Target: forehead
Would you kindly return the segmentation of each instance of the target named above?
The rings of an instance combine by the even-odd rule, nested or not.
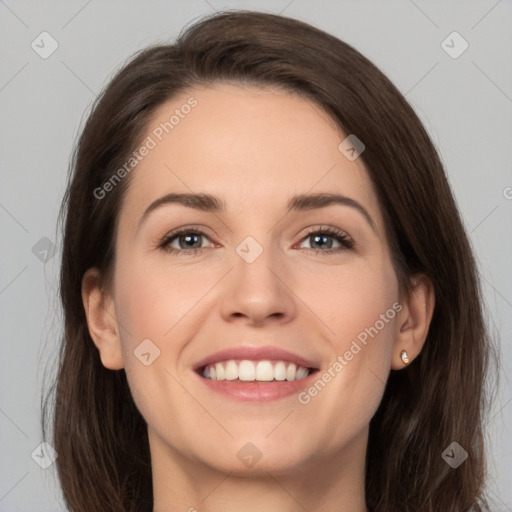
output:
[[[346,136],[320,106],[295,94],[276,89],[242,85],[218,84],[205,89],[195,88],[182,93],[159,107],[148,124],[142,143],[150,147],[130,175],[130,184],[124,202],[134,217],[142,212],[148,203],[169,192],[203,192],[225,198],[228,210],[246,215],[261,215],[262,210],[283,207],[290,196],[312,192],[335,192],[350,196],[366,205],[378,220],[377,201],[366,170],[361,158],[350,162],[338,148]]]

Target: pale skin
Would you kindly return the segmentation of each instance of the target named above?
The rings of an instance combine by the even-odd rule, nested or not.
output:
[[[424,275],[413,276],[411,293],[400,292],[387,241],[380,207],[361,157],[350,162],[337,147],[346,136],[318,106],[287,91],[219,83],[206,89],[191,89],[160,106],[148,127],[147,135],[193,95],[198,104],[133,170],[119,216],[114,277],[111,287],[102,287],[98,270],[90,269],[83,278],[82,294],[90,333],[106,369],[125,369],[134,400],[147,423],[152,461],[155,512],[196,510],[200,512],[278,510],[282,512],[313,511],[367,512],[364,493],[364,468],[369,423],[380,402],[390,370],[402,370],[401,350],[406,350],[411,361],[419,354],[425,341],[434,305],[433,285]],[[396,302],[403,307],[307,405],[299,403],[297,394],[266,402],[242,402],[210,390],[192,369],[195,363],[210,354],[229,347],[275,345],[318,363],[320,374],[326,371],[366,327],[372,326]],[[227,205],[224,212],[201,211],[177,204],[164,204],[140,220],[150,203],[169,193],[207,193],[218,197]],[[371,221],[355,207],[338,204],[311,210],[287,212],[287,202],[294,194],[337,193],[357,201],[367,212]],[[158,246],[172,230],[191,225],[201,233],[193,247],[202,247],[202,253],[172,253]],[[337,229],[353,240],[353,248],[344,248],[331,234],[323,241],[342,250],[327,255],[312,235],[327,227]],[[160,356],[146,367],[133,353],[144,339],[150,339],[160,350]],[[250,264],[235,249],[250,235],[264,251]],[[248,441],[256,446],[262,457],[252,468],[242,463],[237,454]],[[167,244],[177,251],[188,250],[182,235]]]

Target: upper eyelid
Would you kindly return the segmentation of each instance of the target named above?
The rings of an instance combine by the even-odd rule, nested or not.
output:
[[[189,225],[191,226],[186,226],[172,230],[166,233],[163,238],[172,237],[182,233],[192,232],[196,232],[199,234],[203,234],[210,237],[209,232],[208,234],[209,229],[202,226],[197,225]],[[350,238],[352,238],[346,230],[337,227],[324,225],[314,225],[303,229],[308,230],[302,235],[303,237],[309,234],[317,232],[332,231],[338,232]]]

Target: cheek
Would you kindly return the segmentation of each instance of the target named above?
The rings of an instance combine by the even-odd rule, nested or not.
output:
[[[210,272],[202,274],[185,268],[170,267],[164,263],[156,264],[148,258],[119,258],[116,269],[115,280],[116,311],[121,337],[124,365],[135,402],[146,418],[159,413],[158,399],[164,389],[176,388],[170,399],[174,407],[186,406],[179,401],[186,400],[174,378],[179,370],[178,365],[182,357],[182,352],[199,326],[196,316],[199,301],[218,280],[218,276]]]
[[[316,275],[305,278],[307,282],[307,302],[330,331],[329,337],[333,347],[338,354],[344,352],[350,348],[351,341],[359,338],[364,342],[369,330],[376,335],[373,327],[376,327],[380,338],[387,338],[393,328],[392,321],[397,314],[392,305],[399,300],[398,284],[395,273],[391,264],[384,255],[378,258],[373,258],[371,262],[362,259],[345,268],[341,267],[333,271],[332,267]],[[306,293],[305,287],[302,293]]]
[[[356,341],[361,347],[370,348],[364,352],[379,352],[388,349],[394,333],[396,312],[393,306],[397,301],[397,294],[392,292],[384,282],[368,281],[361,277],[354,285],[347,289],[346,293],[339,294],[339,298],[337,302],[338,314],[335,324],[335,343],[338,354],[350,349]],[[378,339],[378,343],[370,345],[369,340]]]
[[[121,337],[124,366],[131,392],[138,409],[149,424],[168,424],[168,410],[187,410],[187,398],[176,381],[176,369],[173,362],[179,359],[180,353],[188,337],[181,332],[186,323],[181,321],[197,299],[196,294],[183,282],[179,272],[163,273],[161,268],[149,264],[143,258],[118,259],[115,278],[116,310]]]
[[[402,306],[399,302],[398,284],[392,266],[382,259],[379,263],[332,274],[329,280],[329,292],[321,298],[317,287],[317,310],[330,329],[330,358],[325,362],[317,381],[300,399],[313,416],[328,416],[336,411],[333,429],[341,435],[360,425],[368,423],[380,402],[390,368],[393,344],[399,329],[397,315]]]
[[[176,324],[185,317],[207,288],[208,283],[191,276],[190,272],[184,272],[179,269],[166,269],[147,261],[134,258],[129,265],[120,262],[116,271],[116,310],[119,322],[122,327],[123,342],[131,339],[131,343],[137,343],[146,338],[163,341]]]

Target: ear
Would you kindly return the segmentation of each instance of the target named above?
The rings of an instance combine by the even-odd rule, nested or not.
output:
[[[92,268],[85,273],[82,279],[82,296],[89,332],[96,347],[98,348],[103,366],[109,369],[116,370],[121,369],[125,366],[122,357],[121,342],[113,298],[101,285],[100,273],[98,269]]]
[[[401,302],[403,307],[397,316],[399,324],[399,332],[394,345],[391,368],[395,370],[403,369],[406,365],[401,358],[401,351],[406,350],[409,360],[409,364],[421,351],[426,340],[435,305],[435,297],[433,285],[430,279],[422,274],[410,277],[411,281],[412,289]]]

